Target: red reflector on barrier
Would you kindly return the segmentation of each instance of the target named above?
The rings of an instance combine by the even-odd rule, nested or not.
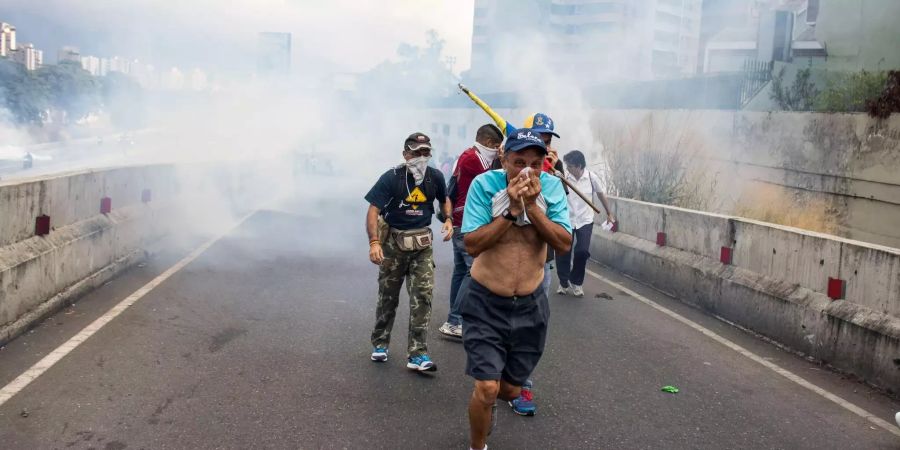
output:
[[[828,297],[834,300],[843,299],[845,292],[845,282],[841,279],[828,277],[828,281],[827,292]]]
[[[100,212],[102,214],[109,214],[111,211],[111,198],[109,197],[104,197],[101,199]]]
[[[666,244],[666,233],[660,232],[657,233],[657,238],[656,242],[658,246],[665,246]]]
[[[150,189],[143,189],[141,199],[143,203],[148,203],[151,201],[152,197],[152,193]]]
[[[732,264],[732,248],[723,246],[720,253],[720,263],[728,265]]]
[[[49,234],[50,230],[50,216],[45,215],[41,215],[36,218],[35,231],[35,236],[43,236]]]

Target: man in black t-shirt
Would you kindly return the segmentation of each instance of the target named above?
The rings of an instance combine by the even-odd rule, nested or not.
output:
[[[445,222],[442,229],[444,242],[452,238],[451,204],[447,196],[444,175],[438,170],[428,166],[432,150],[429,137],[421,133],[415,133],[406,138],[403,153],[406,162],[384,173],[365,197],[369,204],[366,222],[370,248],[369,255],[371,262],[380,266],[378,281],[379,288],[375,327],[371,337],[373,348],[371,359],[377,362],[387,361],[389,343],[402,283],[406,278],[410,301],[410,307],[407,368],[420,371],[434,371],[437,367],[427,354],[427,329],[430,318],[434,283],[434,271],[431,224],[435,211],[434,202],[438,201]]]

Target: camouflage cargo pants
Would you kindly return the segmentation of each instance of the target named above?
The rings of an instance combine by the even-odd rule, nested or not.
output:
[[[372,346],[388,348],[399,301],[400,290],[405,279],[410,301],[408,347],[408,357],[420,355],[427,352],[427,329],[431,315],[434,278],[433,249],[429,248],[420,251],[406,252],[399,250],[394,239],[388,237],[383,243],[384,261],[380,267],[378,281],[379,287],[375,326],[371,338]]]

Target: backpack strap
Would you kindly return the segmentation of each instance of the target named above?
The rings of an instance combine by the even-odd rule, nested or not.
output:
[[[412,190],[408,185],[407,170],[402,166],[398,166],[393,169],[395,177],[394,197],[392,199],[398,198],[404,200]],[[422,185],[424,195],[433,202],[436,197],[436,192],[437,188],[435,178],[435,174],[438,170],[429,166],[426,170],[424,179]]]
[[[425,178],[422,184],[424,187],[426,197],[433,203],[436,197],[436,192],[437,188],[435,178],[435,172],[438,170],[429,166],[426,170]]]

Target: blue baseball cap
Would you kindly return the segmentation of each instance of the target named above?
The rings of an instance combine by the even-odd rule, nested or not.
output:
[[[554,130],[554,122],[550,117],[542,113],[535,113],[535,114],[527,118],[524,125],[524,128],[528,128],[538,133],[548,133],[553,135],[558,138],[560,137]]]
[[[515,152],[524,150],[530,148],[538,148],[545,156],[548,152],[546,146],[540,136],[540,131],[533,129],[524,128],[522,129],[518,129],[508,135],[504,148],[504,152]]]

